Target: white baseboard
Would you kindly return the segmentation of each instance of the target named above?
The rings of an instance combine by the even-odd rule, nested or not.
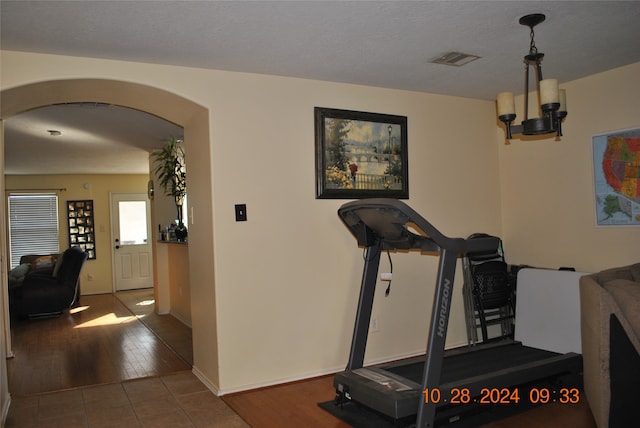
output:
[[[273,386],[310,379],[335,373],[343,370],[339,368],[334,368],[318,372],[310,373],[298,376],[283,378],[271,381],[242,386],[243,387],[231,388],[219,391],[219,396],[240,392],[249,391],[262,388]]]
[[[11,402],[11,396],[12,395],[8,394],[7,399],[3,406],[2,411],[1,427],[5,427],[6,422]]]
[[[232,388],[226,389],[216,390],[220,396],[235,393],[242,392],[294,382],[306,380],[328,375],[337,373],[343,371],[346,366],[340,366],[309,373],[301,375],[284,378]],[[411,353],[365,362],[365,366],[383,364],[400,360],[424,355],[424,352],[414,352]],[[468,345],[465,343],[459,345],[449,346],[446,348],[451,348]],[[194,375],[196,369],[194,367]]]
[[[192,372],[207,388],[217,396],[218,396],[222,395],[219,389],[195,366],[192,367]]]

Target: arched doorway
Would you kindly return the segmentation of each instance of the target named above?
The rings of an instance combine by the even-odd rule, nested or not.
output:
[[[209,113],[207,109],[189,100],[164,90],[140,84],[106,79],[72,79],[34,83],[1,91],[0,117],[4,119],[28,110],[53,104],[84,101],[113,104],[140,110],[168,120],[184,128],[185,150],[193,160],[189,165],[189,174],[193,179],[189,186],[189,194],[193,215],[198,221],[190,226],[189,272],[193,286],[191,292],[191,302],[198,302],[199,310],[193,312],[192,320],[194,356],[193,370],[202,374],[214,384],[218,384],[217,363],[217,341],[214,284],[212,176],[210,150]],[[0,245],[3,255],[6,247],[6,237],[3,229]],[[5,341],[10,337],[8,320],[5,315]],[[4,225],[4,199],[0,204],[1,220]],[[0,141],[0,150],[4,151],[4,137]],[[7,302],[5,297],[4,310],[7,315]]]

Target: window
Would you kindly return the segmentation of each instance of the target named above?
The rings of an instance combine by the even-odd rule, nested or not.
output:
[[[11,268],[18,266],[22,255],[29,254],[50,254],[59,252],[58,198],[56,194],[11,194],[8,199],[9,217],[9,232]]]
[[[120,245],[139,245],[147,243],[147,222],[146,201],[118,201],[119,217],[119,227]]]

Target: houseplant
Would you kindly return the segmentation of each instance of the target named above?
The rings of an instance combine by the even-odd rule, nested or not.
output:
[[[186,191],[186,177],[185,156],[183,146],[183,140],[172,137],[168,139],[167,144],[160,150],[152,153],[156,165],[154,171],[159,180],[159,184],[163,189],[166,196],[173,197],[177,208],[178,222],[176,228],[176,238],[181,241],[185,239],[187,235],[187,229],[183,222],[182,213],[182,208]]]

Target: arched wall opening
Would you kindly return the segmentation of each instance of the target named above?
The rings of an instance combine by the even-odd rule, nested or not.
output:
[[[1,92],[0,118],[4,119],[32,109],[58,103],[85,102],[109,103],[144,111],[184,127],[185,151],[189,157],[189,175],[188,179],[190,216],[193,220],[189,225],[189,271],[191,286],[192,326],[194,360],[193,371],[213,390],[219,385],[214,275],[212,182],[209,113],[208,109],[180,96],[164,90],[140,84],[106,79],[71,79],[40,82],[7,89]],[[6,255],[6,235],[3,229],[0,254]],[[0,150],[4,153],[4,131],[1,129]],[[4,333],[6,343],[10,336],[9,325],[7,321]],[[4,200],[0,203],[2,224],[4,225]],[[5,321],[9,303],[4,298]],[[4,160],[2,156],[2,174],[4,178]]]

